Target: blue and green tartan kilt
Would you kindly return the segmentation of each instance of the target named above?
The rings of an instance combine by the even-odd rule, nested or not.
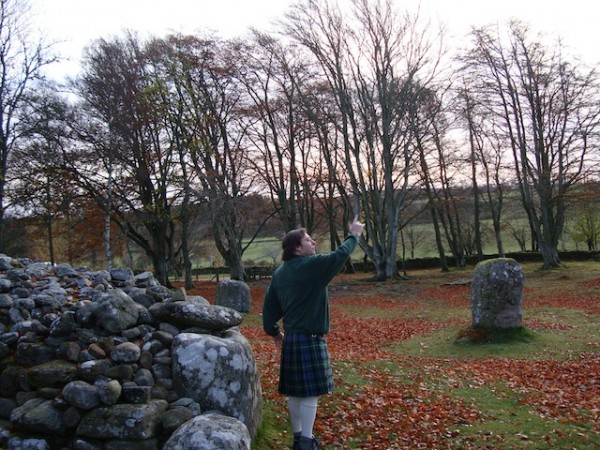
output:
[[[334,390],[333,377],[326,341],[322,335],[312,335],[300,333],[286,332],[284,336],[281,357],[279,387],[279,394],[295,397],[310,397],[324,395]]]

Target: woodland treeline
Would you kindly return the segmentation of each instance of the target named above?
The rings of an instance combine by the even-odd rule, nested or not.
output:
[[[463,48],[443,48],[444,35],[422,16],[402,10],[392,0],[300,0],[291,7],[272,31],[252,30],[237,39],[223,39],[212,34],[155,36],[144,38],[130,31],[92,41],[86,49],[79,75],[59,85],[43,76],[45,67],[56,62],[51,44],[32,40],[25,32],[27,13],[21,0],[2,0],[0,14],[0,155],[0,252],[16,243],[7,233],[9,223],[21,231],[36,224],[45,230],[49,259],[54,260],[56,224],[74,226],[67,246],[82,238],[90,247],[101,248],[105,265],[134,245],[151,259],[155,276],[165,285],[176,260],[191,285],[192,258],[200,239],[212,238],[232,278],[244,279],[243,253],[249,242],[267,226],[285,231],[301,226],[330,237],[331,248],[339,244],[352,217],[359,215],[366,225],[360,244],[380,281],[396,277],[399,239],[417,217],[427,214],[432,224],[443,271],[448,269],[447,254],[460,266],[468,253],[482,254],[482,219],[491,221],[498,255],[504,255],[503,235],[508,228],[506,198],[509,191],[526,222],[532,250],[540,252],[546,268],[559,265],[558,245],[569,214],[575,236],[595,251],[600,233],[598,193],[600,95],[597,73],[556,40],[550,40],[518,21],[472,29]]]

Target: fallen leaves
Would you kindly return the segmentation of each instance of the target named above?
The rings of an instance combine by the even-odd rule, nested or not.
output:
[[[321,398],[315,431],[326,448],[350,448],[381,449],[502,448],[510,437],[487,429],[476,438],[464,434],[464,428],[489,421],[489,411],[480,411],[477,403],[452,395],[452,390],[486,388],[500,397],[503,393],[497,391],[498,383],[517,395],[520,402],[531,407],[534,414],[561,423],[590,423],[591,430],[600,437],[600,353],[590,353],[565,361],[544,360],[540,361],[507,359],[463,360],[406,357],[386,351],[391,343],[426,335],[448,325],[448,321],[420,318],[405,312],[422,308],[470,307],[470,287],[462,284],[420,287],[412,292],[410,299],[400,293],[394,296],[392,286],[378,291],[368,284],[353,284],[351,288],[334,292],[331,304],[331,332],[327,339],[335,374],[336,392]],[[252,344],[261,375],[264,400],[271,403],[276,410],[284,428],[288,427],[285,399],[278,395],[279,354],[270,337],[266,336],[260,327],[242,325],[242,331]],[[552,307],[576,309],[591,314],[600,314],[600,280],[583,284],[577,292],[555,290],[540,296],[534,290],[526,290],[524,306],[529,307]],[[558,427],[538,436],[526,429],[511,437],[526,446],[541,444],[551,447],[565,437],[565,431]],[[525,327],[551,332],[569,329],[569,325],[550,318],[546,320],[524,319]],[[252,284],[252,314],[260,314],[266,283]]]

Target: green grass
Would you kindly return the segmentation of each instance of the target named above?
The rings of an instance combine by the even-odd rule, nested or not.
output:
[[[594,450],[598,448],[594,443],[593,433],[589,424],[574,425],[551,419],[541,414],[528,405],[523,403],[520,395],[507,387],[503,383],[499,383],[495,386],[478,386],[472,385],[447,391],[447,395],[455,397],[472,404],[485,413],[482,421],[468,426],[460,426],[456,428],[456,437],[452,443],[451,448],[460,448],[462,443],[469,442],[481,442],[481,449],[486,445],[506,449],[543,449],[570,448]]]
[[[558,308],[535,308],[526,310],[524,314],[526,318],[548,323],[557,323],[569,328],[557,330],[547,330],[525,329],[517,330],[520,334],[514,339],[500,339],[493,343],[469,343],[461,344],[456,342],[458,336],[466,328],[454,326],[445,327],[432,334],[424,336],[417,336],[412,339],[392,344],[389,348],[395,352],[411,356],[438,358],[461,358],[480,359],[494,357],[504,357],[518,359],[570,359],[582,353],[600,351],[600,342],[591,338],[597,334],[600,327],[600,318],[580,311]],[[448,311],[448,317],[455,317],[459,315],[456,311]]]
[[[256,435],[252,441],[252,450],[286,449],[291,447],[291,443],[293,439],[292,435],[289,430],[288,418],[282,414],[283,407],[269,402],[263,402],[263,413],[261,425]]]

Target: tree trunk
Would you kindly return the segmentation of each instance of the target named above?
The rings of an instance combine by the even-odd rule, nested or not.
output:
[[[501,234],[501,225],[499,220],[494,215],[493,222],[494,233],[497,246],[497,249],[499,257],[503,258],[505,257],[505,253],[503,245],[503,242]]]
[[[171,287],[168,277],[168,252],[167,247],[169,243],[166,237],[166,230],[167,226],[164,222],[156,221],[145,226],[151,236],[152,242],[152,248],[147,250],[147,255],[152,258],[154,270],[154,274],[160,284],[167,287]],[[148,254],[148,250],[152,251]]]
[[[0,253],[4,253],[4,245],[5,223],[5,209],[4,204],[5,184],[6,168],[3,168],[0,173]],[[4,154],[5,150],[0,148],[0,154]],[[2,140],[0,137],[0,147],[2,147],[1,140]]]
[[[443,272],[449,272],[448,262],[446,257],[442,240],[441,231],[438,218],[435,206],[431,206],[432,221],[434,228],[435,238],[436,242],[436,246],[438,250],[438,254],[440,259],[440,267]]]
[[[190,259],[189,242],[189,219],[187,213],[182,213],[182,238],[182,252],[184,271],[184,285],[186,289],[191,289],[194,287],[192,275],[192,264]],[[182,205],[183,210],[187,208],[187,205]]]

